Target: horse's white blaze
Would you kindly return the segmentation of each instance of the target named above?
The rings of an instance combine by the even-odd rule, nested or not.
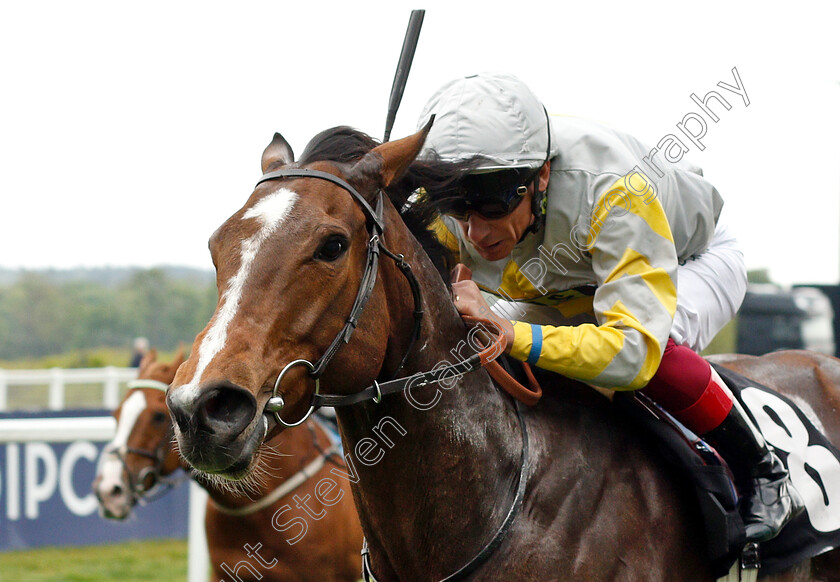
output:
[[[127,398],[121,407],[120,417],[114,438],[106,449],[106,453],[102,457],[102,461],[98,471],[101,476],[100,486],[101,492],[107,492],[113,489],[113,485],[123,485],[122,473],[124,467],[122,462],[113,455],[107,454],[107,450],[112,450],[124,452],[127,446],[128,440],[140,415],[146,407],[146,400],[142,391],[137,390]]]
[[[287,188],[281,188],[266,196],[244,213],[242,220],[257,219],[263,224],[256,233],[241,243],[241,255],[239,268],[235,275],[229,280],[223,296],[223,302],[210,329],[204,338],[198,350],[199,360],[192,380],[179,389],[188,391],[184,395],[188,400],[198,396],[198,386],[203,373],[212,360],[223,348],[226,342],[228,326],[236,315],[244,287],[254,260],[263,244],[283,223],[288,216],[299,196]]]

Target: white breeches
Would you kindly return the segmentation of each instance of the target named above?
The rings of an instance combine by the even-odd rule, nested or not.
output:
[[[698,352],[705,348],[725,324],[735,316],[744,298],[747,286],[747,277],[743,255],[738,246],[736,238],[721,217],[717,224],[714,236],[707,251],[677,268],[677,307],[670,335],[678,345],[685,345]]]

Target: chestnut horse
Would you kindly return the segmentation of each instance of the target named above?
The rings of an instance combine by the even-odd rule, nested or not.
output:
[[[285,432],[266,442],[272,452],[263,473],[248,486],[237,489],[215,480],[197,479],[209,493],[205,522],[206,533],[214,580],[239,580],[275,582],[294,581],[356,581],[361,567],[362,534],[355,509],[349,499],[338,502],[350,488],[343,484],[329,495],[332,505],[328,507],[309,500],[313,495],[313,486],[328,475],[330,467],[344,467],[324,428],[313,419],[296,430]],[[158,362],[153,349],[141,362],[138,377],[115,412],[118,423],[116,438],[104,450],[94,485],[102,516],[115,519],[127,519],[134,505],[167,484],[169,477],[182,463],[173,442],[171,422],[165,404],[165,391],[183,360],[183,353],[179,353],[172,365]]]
[[[415,160],[429,128],[410,137],[376,146],[359,160],[313,158],[305,153],[296,165],[291,149],[278,133],[262,157],[263,177],[244,206],[223,224],[209,239],[221,297],[214,316],[197,338],[198,349],[179,370],[167,396],[180,449],[195,470],[237,480],[258,469],[266,458],[265,438],[300,421],[318,405],[336,405],[352,489],[366,538],[371,572],[381,581],[487,580],[654,581],[713,581],[693,493],[678,485],[657,454],[600,394],[581,384],[555,375],[543,375],[546,396],[533,408],[525,409],[496,387],[483,368],[474,369],[471,336],[455,309],[447,285],[432,261],[436,252],[417,241],[427,239],[426,223],[411,231],[404,221],[406,192],[416,188]],[[839,398],[840,361],[801,354],[729,362],[778,389],[796,389],[811,398],[835,444],[840,430],[827,400]],[[767,579],[779,581],[840,580],[835,551]],[[776,371],[775,362],[797,357],[795,372]],[[326,131],[306,147],[314,150]]]

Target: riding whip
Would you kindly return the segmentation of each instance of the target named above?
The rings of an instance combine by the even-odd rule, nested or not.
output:
[[[398,108],[399,108],[412,63],[423,21],[425,10],[412,10],[397,67],[391,90],[388,110],[386,120],[383,143],[389,141]]]

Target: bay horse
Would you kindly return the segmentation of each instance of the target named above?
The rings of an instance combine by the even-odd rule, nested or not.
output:
[[[214,580],[264,581],[268,582],[315,581],[356,582],[361,566],[362,532],[345,484],[339,484],[342,489],[331,492],[330,500],[349,498],[328,507],[308,499],[313,496],[313,486],[324,478],[339,458],[324,427],[311,418],[305,425],[278,435],[266,442],[271,452],[262,473],[246,486],[232,487],[216,479],[196,479],[210,494],[206,508],[205,527]],[[173,442],[171,422],[165,403],[165,393],[184,357],[181,351],[171,364],[159,362],[154,349],[143,358],[138,371],[138,377],[115,412],[118,423],[116,437],[104,450],[93,486],[104,517],[121,520],[129,517],[136,502],[156,496],[155,491],[167,485],[177,468],[184,465]],[[294,497],[305,502],[306,511],[300,509]],[[342,459],[338,465],[343,470],[344,464]]]
[[[428,222],[403,221],[422,205],[422,191],[409,206],[405,197],[419,185],[416,168],[434,161],[415,162],[429,127],[412,136],[372,147],[364,155],[327,158],[306,155],[329,137],[329,130],[313,138],[297,164],[289,145],[278,133],[262,155],[263,176],[245,204],[212,234],[209,246],[217,272],[219,300],[214,316],[196,340],[199,347],[179,370],[166,397],[182,454],[196,470],[237,481],[266,462],[266,438],[300,422],[318,405],[335,405],[349,469],[343,478],[350,482],[366,539],[366,561],[378,581],[488,580],[651,581],[709,582],[715,578],[704,554],[703,529],[692,492],[680,486],[654,450],[603,396],[583,384],[555,375],[541,374],[546,396],[527,410],[495,386],[483,368],[475,369],[470,332],[456,311],[445,279],[433,261],[440,254],[428,241]],[[727,365],[750,372],[771,387],[808,396],[834,443],[840,442],[836,411],[828,403],[840,397],[840,361],[809,354],[732,360]],[[766,579],[775,581],[840,580],[836,550]],[[796,372],[777,371],[777,362],[795,357]]]

